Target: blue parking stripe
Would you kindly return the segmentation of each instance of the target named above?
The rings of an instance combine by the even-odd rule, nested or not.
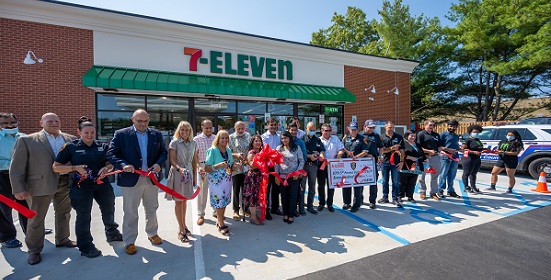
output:
[[[377,225],[366,220],[354,214],[349,211],[345,210],[340,207],[333,205],[333,207],[341,213],[344,214],[353,219],[374,230],[383,234],[398,242],[402,245],[405,246],[411,244],[409,241],[393,233],[386,230],[386,229],[382,228]],[[319,201],[319,199],[317,195],[315,195],[315,199]],[[305,195],[307,195],[309,191],[305,190]]]

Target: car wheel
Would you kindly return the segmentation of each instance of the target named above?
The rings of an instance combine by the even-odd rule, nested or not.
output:
[[[545,172],[547,181],[551,181],[551,158],[538,158],[530,163],[528,169],[530,174],[533,178],[538,179],[541,172]]]

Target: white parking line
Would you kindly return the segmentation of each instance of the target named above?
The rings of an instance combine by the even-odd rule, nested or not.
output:
[[[201,227],[196,224],[194,218],[198,217],[197,204],[197,199],[191,200],[192,212],[193,231],[196,238],[194,242],[194,253],[195,267],[196,279],[207,279],[205,271],[204,258],[202,246],[202,238]]]

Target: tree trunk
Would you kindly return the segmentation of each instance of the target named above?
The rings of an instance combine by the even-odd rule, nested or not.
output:
[[[498,74],[494,74],[496,75],[496,78],[494,80],[494,90],[496,98],[496,103],[493,112],[492,117],[492,121],[496,121],[500,109],[500,105],[502,96],[500,92],[500,87],[501,83],[502,75]]]
[[[484,105],[482,115],[482,121],[486,122],[487,120],[488,122],[488,116],[491,104],[490,91],[490,85],[491,75],[490,71],[486,71],[485,84],[485,88]]]

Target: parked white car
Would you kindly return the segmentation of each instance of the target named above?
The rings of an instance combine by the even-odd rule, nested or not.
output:
[[[483,131],[479,134],[479,138],[484,146],[489,149],[496,149],[500,141],[505,139],[508,130],[516,130],[521,135],[524,145],[524,149],[519,155],[519,163],[517,170],[523,172],[528,172],[533,178],[538,179],[542,171],[546,173],[547,180],[551,180],[551,124],[517,124],[513,125],[493,126],[483,127]],[[481,159],[483,167],[492,167],[498,159],[498,155],[494,154],[482,154]]]

